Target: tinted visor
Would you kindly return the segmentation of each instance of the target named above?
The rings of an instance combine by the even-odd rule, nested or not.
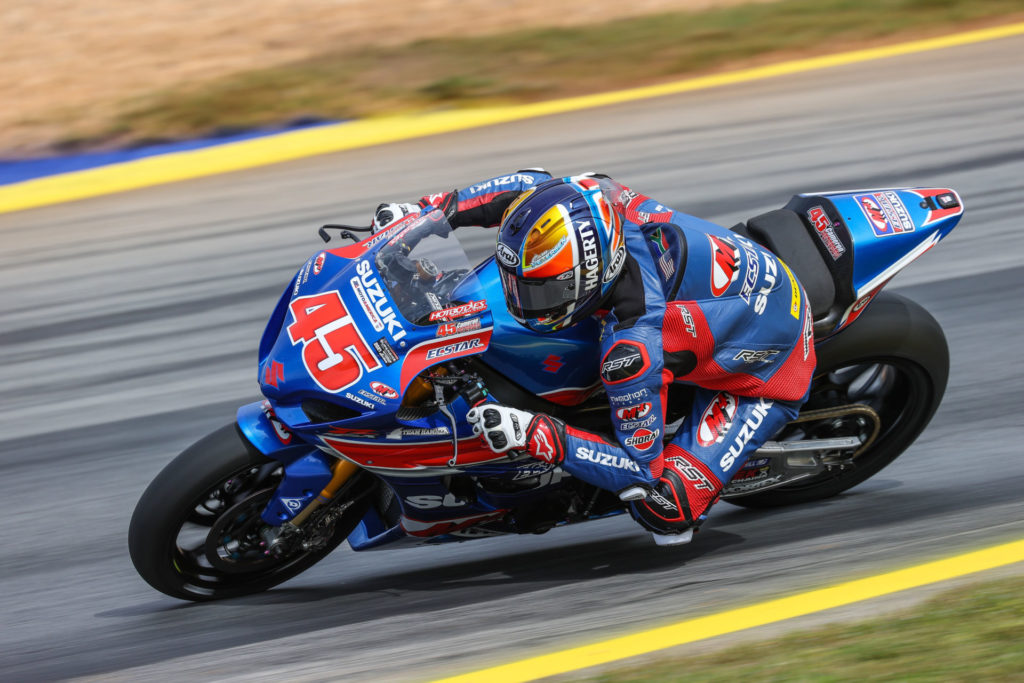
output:
[[[518,320],[556,318],[564,315],[570,306],[576,303],[575,271],[569,271],[563,280],[547,278],[541,279],[523,278],[499,265],[499,272],[501,277],[507,305],[511,314]]]

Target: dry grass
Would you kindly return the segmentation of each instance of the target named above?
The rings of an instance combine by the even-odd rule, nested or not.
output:
[[[515,28],[596,24],[620,17],[739,4],[753,0],[590,0],[584,4],[573,0],[262,0],[219,2],[198,0],[12,0],[0,6],[0,150],[29,152],[66,135],[68,127],[95,130],[123,110],[126,98],[302,60],[325,53],[365,46],[395,46],[430,37],[487,35]]]

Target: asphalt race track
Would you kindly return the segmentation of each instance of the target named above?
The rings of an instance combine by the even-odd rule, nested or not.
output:
[[[1015,38],[339,154],[0,217],[0,368],[0,487],[2,491],[0,677],[8,681],[89,676],[118,679],[330,678],[351,680],[424,679],[912,564],[1024,537],[1024,387],[1019,343],[1024,317],[1024,116],[1024,39]],[[143,584],[128,561],[126,539],[130,514],[145,485],[183,446],[233,418],[235,406],[256,399],[255,352],[263,322],[295,268],[320,246],[314,230],[324,221],[363,222],[380,200],[410,198],[539,163],[558,173],[602,169],[663,202],[727,225],[782,204],[796,191],[905,185],[954,187],[965,197],[967,215],[953,235],[894,280],[892,287],[926,305],[946,328],[954,361],[947,396],[929,430],[897,463],[849,494],[815,505],[763,513],[721,504],[692,546],[660,550],[627,517],[534,536],[362,555],[342,548],[308,573],[265,595],[196,606],[164,597]],[[476,257],[485,254],[493,233],[462,235]]]

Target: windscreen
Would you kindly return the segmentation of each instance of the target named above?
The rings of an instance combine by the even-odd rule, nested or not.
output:
[[[486,309],[486,301],[467,298],[467,294],[480,291],[467,256],[442,212],[437,210],[421,217],[402,230],[377,252],[376,265],[403,317],[417,324],[423,325],[479,313]]]

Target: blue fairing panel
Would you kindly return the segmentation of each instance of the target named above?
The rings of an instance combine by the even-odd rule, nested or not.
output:
[[[481,357],[484,362],[531,392],[562,403],[577,402],[572,400],[559,400],[558,394],[586,396],[584,390],[598,384],[599,354],[599,329],[596,320],[589,319],[567,329],[549,334],[540,334],[521,325],[511,317],[507,310],[495,261],[491,258],[476,269],[493,317],[494,331],[489,348]]]

